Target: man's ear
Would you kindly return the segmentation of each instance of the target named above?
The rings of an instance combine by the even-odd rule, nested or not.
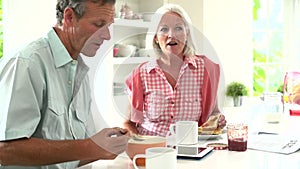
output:
[[[68,7],[66,9],[65,7],[64,14],[64,22],[65,24],[71,26],[69,25],[73,25],[73,23],[75,20],[76,19],[74,10],[72,8]]]

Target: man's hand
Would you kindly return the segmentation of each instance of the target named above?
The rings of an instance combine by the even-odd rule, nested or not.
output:
[[[115,158],[117,155],[125,151],[129,139],[128,132],[129,134],[128,130],[116,127],[117,128],[106,128],[102,130],[90,138],[98,147],[99,145],[100,150],[104,150],[106,152],[98,152],[105,156],[100,158],[104,159]]]

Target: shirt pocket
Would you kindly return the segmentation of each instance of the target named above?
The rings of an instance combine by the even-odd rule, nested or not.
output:
[[[154,93],[149,94],[146,99],[145,106],[145,111],[146,118],[147,118],[151,121],[158,121],[165,115],[167,108],[167,100],[166,96],[162,93],[156,92],[152,92]]]
[[[60,102],[52,100],[50,102],[49,100],[48,106],[50,111],[56,115],[59,116],[61,116],[65,113],[64,106],[58,103]]]
[[[74,138],[78,139],[82,139],[86,137],[87,136],[87,132],[89,127],[93,127],[93,124],[88,124],[88,118],[93,114],[90,114],[90,104],[81,92],[77,94],[77,95],[73,100],[73,101],[70,106],[69,115],[70,116],[72,121],[70,122],[72,123],[71,127],[72,133]]]
[[[75,113],[77,120],[78,120],[82,123],[86,123],[87,119],[87,115],[88,109],[86,106],[82,105],[78,105],[76,110]]]
[[[87,119],[86,121],[87,117],[86,116],[88,115],[86,111],[84,109],[78,108],[75,111],[69,110],[70,112],[70,116],[72,116],[71,123],[72,123],[71,128],[72,134],[75,139],[84,139],[86,136],[87,127],[88,127],[86,123]]]
[[[54,99],[53,100],[51,99],[48,103],[48,108],[45,113],[43,118],[42,133],[46,138],[51,139],[68,139],[72,138],[71,134],[67,132],[69,127],[69,123],[67,114],[67,110],[65,106],[61,104],[62,103]]]

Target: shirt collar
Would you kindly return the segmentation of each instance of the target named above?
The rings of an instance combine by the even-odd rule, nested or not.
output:
[[[197,68],[196,59],[198,57],[194,56],[188,56],[190,57],[185,57],[184,61],[184,65],[182,66],[187,67],[187,66],[192,69],[196,69]],[[157,60],[150,60],[147,64],[147,73],[149,73],[153,70],[158,69],[160,69],[159,64],[158,66]]]
[[[193,55],[191,56],[186,56],[184,60],[184,65],[186,65],[190,67],[192,69],[196,69],[197,68],[197,64],[196,61],[197,57]]]
[[[155,68],[159,68],[158,64],[156,59],[152,59],[154,60],[150,60],[147,64],[146,69],[147,67],[147,73],[150,73],[151,71],[157,69]]]
[[[84,62],[84,59],[81,57],[86,57],[82,54],[80,54],[77,59],[78,63],[79,66],[82,67],[83,71],[87,73],[89,70],[89,66],[85,64],[87,63]]]
[[[54,30],[55,29],[51,29],[48,33],[47,36],[51,49],[54,58],[55,64],[56,67],[60,67],[72,61],[73,60],[71,56],[69,54],[67,50],[63,44],[62,43],[58,36]]]

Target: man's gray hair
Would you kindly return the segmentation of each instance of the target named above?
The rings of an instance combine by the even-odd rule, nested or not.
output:
[[[64,10],[68,7],[72,8],[75,12],[77,19],[80,19],[84,14],[85,10],[85,6],[86,2],[100,3],[98,4],[101,6],[107,3],[114,5],[116,2],[116,0],[57,0],[56,11],[57,24],[61,25],[62,23],[64,12]]]

